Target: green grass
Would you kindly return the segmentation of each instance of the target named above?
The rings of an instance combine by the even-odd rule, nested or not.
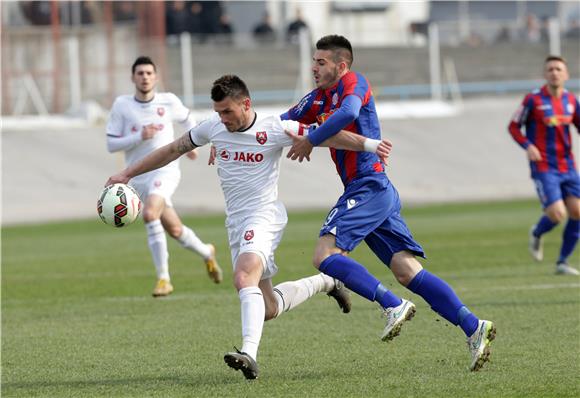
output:
[[[398,295],[413,298],[419,313],[392,343],[381,343],[379,336],[384,324],[376,305],[354,296],[352,313],[341,314],[333,301],[322,294],[265,326],[259,355],[260,379],[250,383],[223,363],[222,354],[241,344],[239,302],[231,282],[232,273],[222,216],[189,217],[184,220],[205,240],[215,242],[225,274],[224,284],[214,285],[206,276],[202,261],[170,240],[170,267],[176,292],[167,299],[151,299],[154,276],[142,224],[119,230],[111,229],[97,220],[3,228],[2,239],[2,397],[363,397],[488,397],[505,396],[535,397],[580,396],[580,278],[553,275],[553,262],[559,249],[561,228],[546,236],[546,262],[534,265],[527,254],[527,231],[540,213],[535,200],[484,204],[444,205],[404,209],[405,216],[417,240],[422,243],[429,257],[423,265],[449,282],[477,316],[496,321],[498,332],[490,363],[478,374],[467,371],[469,356],[462,332],[439,317],[418,297],[403,289],[363,244],[353,254]],[[291,213],[285,236],[276,256],[280,271],[274,282],[307,276],[315,272],[309,262],[324,213]],[[580,263],[580,249],[576,249],[571,262]]]

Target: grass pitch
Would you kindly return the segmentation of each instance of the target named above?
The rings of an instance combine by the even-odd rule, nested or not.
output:
[[[560,244],[561,227],[545,237],[545,262],[535,265],[527,253],[527,231],[540,213],[535,200],[486,204],[444,205],[404,209],[405,216],[417,240],[423,244],[429,258],[422,264],[451,284],[474,313],[497,324],[498,335],[492,347],[492,362],[476,373],[468,372],[469,354],[461,331],[433,313],[423,300],[401,287],[363,244],[352,254],[396,293],[417,303],[418,313],[391,344],[379,341],[383,321],[376,305],[354,296],[352,313],[343,315],[333,301],[322,294],[265,326],[259,355],[260,379],[250,383],[223,363],[223,354],[241,343],[239,300],[232,286],[232,272],[222,215],[184,219],[203,240],[214,242],[226,277],[222,285],[214,285],[207,276],[202,261],[170,240],[170,269],[176,292],[167,299],[153,299],[154,272],[147,249],[144,228],[140,223],[121,230],[111,229],[98,220],[3,228],[2,243],[2,397],[392,397],[405,396],[428,397],[579,397],[580,389],[580,277],[553,276],[554,261]],[[314,274],[310,259],[324,213],[292,213],[277,258],[280,270],[275,283]],[[570,262],[580,264],[580,249],[576,249]]]

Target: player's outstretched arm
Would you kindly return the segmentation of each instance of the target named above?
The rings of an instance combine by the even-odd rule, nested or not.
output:
[[[392,148],[392,144],[388,139],[379,140],[371,139],[342,129],[340,132],[322,142],[319,146],[330,147],[337,149],[348,150],[362,152],[362,151],[376,153],[384,164],[388,164],[388,158]],[[308,139],[304,136],[299,136],[288,130],[285,130],[286,134],[291,138],[294,144],[295,144]]]
[[[336,149],[341,149],[362,152],[362,151],[376,153],[384,164],[388,164],[388,158],[393,145],[388,139],[377,140],[368,138],[342,129],[340,132],[324,141],[319,146],[332,147]]]
[[[110,177],[107,182],[106,185],[117,183],[127,183],[131,178],[162,167],[177,159],[182,155],[194,149],[195,145],[192,143],[188,132],[171,143],[152,152],[138,162],[128,167],[119,173]]]

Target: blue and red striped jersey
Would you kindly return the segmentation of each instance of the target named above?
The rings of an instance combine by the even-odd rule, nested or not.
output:
[[[551,96],[546,85],[539,89],[535,90],[527,95],[513,117],[508,128],[511,135],[520,146],[525,149],[531,144],[535,145],[541,153],[542,160],[537,162],[530,162],[532,174],[553,171],[564,173],[576,169],[572,145],[570,128],[572,123],[580,133],[580,105],[577,97],[565,89],[560,98]],[[522,131],[521,126],[525,126],[525,136]]]
[[[302,98],[300,102],[287,112],[289,118],[306,124],[322,124],[340,107],[344,99],[351,94],[359,97],[362,103],[358,118],[347,125],[344,129],[363,136],[374,139],[381,139],[381,132],[370,84],[362,74],[350,71],[332,87],[328,89],[315,89]],[[364,176],[381,174],[386,177],[384,170],[384,166],[376,154],[367,152],[357,152],[330,148],[331,156],[336,166],[337,171],[342,181],[345,186],[352,181]]]

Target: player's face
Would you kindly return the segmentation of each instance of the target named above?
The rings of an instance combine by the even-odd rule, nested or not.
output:
[[[224,100],[218,102],[214,102],[214,109],[220,117],[221,121],[229,132],[233,132],[243,130],[249,126],[252,121],[250,118],[252,116],[251,109],[251,102],[249,98],[244,98],[240,100],[233,99],[227,96]]]
[[[548,85],[554,88],[558,88],[563,87],[565,82],[568,78],[568,73],[566,65],[562,62],[557,60],[553,60],[545,64],[544,71],[544,76]]]
[[[328,50],[317,50],[313,57],[313,63],[312,70],[315,83],[317,88],[324,89],[330,88],[340,80],[340,66],[333,61],[332,51]]]
[[[157,76],[153,65],[146,64],[136,66],[135,72],[132,76],[132,81],[135,85],[137,91],[144,95],[149,93],[154,90],[157,82]]]

